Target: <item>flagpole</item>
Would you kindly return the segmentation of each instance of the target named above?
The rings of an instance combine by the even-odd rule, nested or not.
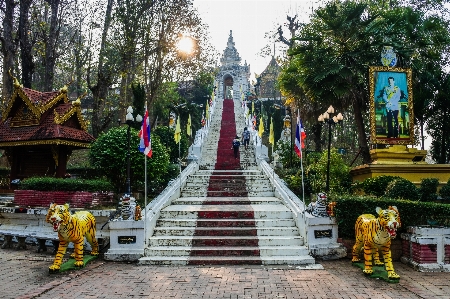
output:
[[[303,159],[303,155],[301,146],[301,142],[299,139],[300,143],[300,147],[299,149],[301,154],[300,155],[301,172],[302,190],[302,191],[303,211],[305,232],[305,237],[307,240],[307,223],[306,216],[305,211],[306,213],[305,195],[304,178]],[[298,108],[297,117],[297,130],[299,130],[300,122],[300,117],[299,110]]]
[[[144,187],[144,245],[146,248],[147,240],[147,234],[146,236],[147,230],[147,155],[144,155],[144,162],[145,160],[144,167],[145,165],[144,178],[145,182]],[[145,111],[147,111],[147,100],[145,103]],[[145,134],[144,130],[141,134]],[[148,120],[149,119],[145,120],[148,121]]]
[[[144,211],[144,243],[146,247],[147,241],[146,235],[147,229],[147,155],[145,155],[145,174],[144,179],[145,177],[144,195],[145,206]]]

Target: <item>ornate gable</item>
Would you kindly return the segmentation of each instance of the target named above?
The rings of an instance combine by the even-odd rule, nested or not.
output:
[[[14,85],[15,89],[12,97],[3,113],[2,117],[3,121],[12,116],[11,126],[15,127],[37,125],[41,122],[41,117],[45,112],[59,103],[67,103],[68,101],[66,90],[64,88],[59,91],[49,92],[39,92],[31,89],[25,88],[15,83]]]
[[[78,100],[72,102],[71,104],[67,104],[61,105],[58,108],[60,109],[55,109],[54,112],[55,117],[54,118],[54,122],[57,124],[62,124],[67,123],[69,119],[75,119],[78,121],[76,122],[72,122],[68,125],[70,126],[74,123],[78,123],[81,128],[85,131],[87,131],[87,125],[82,115],[81,108],[81,103],[80,99],[76,99]]]

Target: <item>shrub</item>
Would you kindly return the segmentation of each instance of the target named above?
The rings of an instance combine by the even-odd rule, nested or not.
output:
[[[387,187],[390,182],[401,177],[395,176],[390,176],[382,175],[377,177],[369,178],[365,179],[359,186],[363,188],[362,189],[366,195],[373,195],[379,197],[383,196],[385,194],[386,190]]]
[[[114,186],[114,190],[119,193],[125,189],[127,173],[127,151],[128,147],[127,140],[127,126],[110,129],[108,132],[101,134],[91,146],[90,155],[92,165],[103,172],[106,177],[111,181]],[[165,176],[169,163],[169,157],[167,150],[161,142],[158,136],[151,134],[153,156],[147,159],[147,180],[153,184],[160,185],[165,183]],[[131,127],[130,150],[130,179],[132,186],[132,190],[143,185],[145,169],[144,155],[140,153],[138,148],[139,142],[138,131]]]
[[[343,194],[351,193],[351,185],[352,180],[350,174],[350,168],[345,164],[341,154],[337,153],[336,149],[332,149],[330,153],[329,184],[330,190],[330,194]],[[308,165],[305,172],[313,192],[316,193],[324,191],[326,186],[328,155],[326,150],[321,155],[313,157],[313,160],[308,160]]]
[[[18,188],[22,190],[52,191],[85,191],[89,192],[106,191],[112,191],[113,187],[111,183],[107,181],[103,180],[93,180],[71,179],[67,179],[47,177],[33,177],[27,179],[20,182]]]
[[[447,183],[440,189],[439,194],[442,198],[446,200],[450,200],[450,178]]]
[[[423,178],[421,182],[421,186],[419,190],[419,191],[421,195],[421,201],[435,201],[437,198],[437,190],[439,183],[439,179],[435,178]]]
[[[432,225],[430,224],[450,226],[450,205],[437,203],[393,199],[391,198],[376,198],[365,196],[341,196],[335,200],[337,203],[335,207],[336,219],[339,226],[339,236],[343,238],[355,239],[354,228],[356,220],[361,214],[372,214],[376,216],[376,206],[385,209],[391,206],[396,206],[400,214],[402,225],[397,233],[398,237],[400,233],[405,232],[408,226]]]
[[[397,199],[418,200],[420,199],[420,194],[418,189],[413,183],[406,179],[402,178],[396,178],[396,179],[390,182],[386,189],[385,196],[385,197]]]

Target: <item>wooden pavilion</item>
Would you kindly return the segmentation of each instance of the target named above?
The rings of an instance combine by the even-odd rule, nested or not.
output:
[[[14,90],[0,121],[0,149],[5,150],[5,154],[11,167],[10,180],[23,179],[34,176],[66,177],[67,162],[73,150],[87,148],[95,138],[87,132],[87,125],[82,115],[80,98],[75,101],[69,101],[67,94],[67,85],[58,91],[46,92],[40,92],[21,86],[18,80],[14,77]]]

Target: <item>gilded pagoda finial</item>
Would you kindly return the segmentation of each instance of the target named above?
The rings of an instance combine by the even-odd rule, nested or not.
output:
[[[17,78],[12,75],[11,70],[10,68],[8,71],[8,72],[11,77],[12,78],[14,82],[13,83],[14,87],[17,88],[23,87],[20,83]]]
[[[63,93],[67,93],[68,91],[68,87],[72,84],[74,80],[73,77],[72,77],[70,82],[69,82],[60,89],[60,92]]]
[[[81,99],[85,97],[87,94],[87,92],[84,92],[83,94],[74,101],[72,103],[73,106],[81,106]]]

